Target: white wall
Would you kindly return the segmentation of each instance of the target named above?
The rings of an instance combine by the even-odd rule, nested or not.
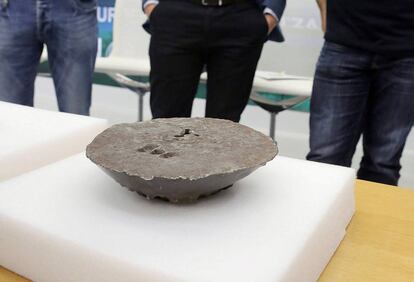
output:
[[[137,118],[137,98],[135,94],[127,90],[113,87],[94,85],[93,98],[92,115],[98,117],[104,118],[109,120],[111,124],[125,122],[134,122]],[[308,149],[308,137],[309,133],[308,124],[308,120],[309,114],[289,111],[281,113],[277,119],[277,140],[281,155],[300,159],[304,159]],[[52,81],[47,78],[38,78],[36,84],[36,97],[35,101],[36,107],[47,109],[57,110]],[[403,166],[402,175],[400,186],[414,188],[414,133],[411,133],[407,145],[402,161]],[[255,106],[248,106],[242,118],[242,123],[263,132],[267,134],[269,125],[269,115],[263,110]],[[203,116],[204,112],[204,100],[196,99],[193,112],[193,116]],[[145,106],[144,119],[151,119],[148,97],[145,98]],[[354,166],[357,167],[361,154],[360,149],[355,156]]]
[[[281,24],[286,40],[283,44],[269,42],[265,45],[258,69],[265,70],[283,72],[291,74],[306,76],[313,76],[315,65],[323,43],[323,34],[321,31],[320,16],[315,0],[306,1],[300,0],[289,0],[284,15],[282,19]]]

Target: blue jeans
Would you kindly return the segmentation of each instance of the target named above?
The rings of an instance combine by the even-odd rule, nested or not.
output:
[[[397,186],[400,175],[399,172],[401,168],[400,161],[407,137],[414,123],[414,58],[393,59],[333,43],[327,41],[323,48],[317,65],[311,102],[310,133],[310,152],[306,158],[310,160],[345,166],[350,166],[356,146],[361,135],[363,136],[363,156],[358,173],[358,178]]]
[[[40,57],[43,49],[43,44],[46,44],[48,49],[49,63],[56,91],[57,98],[60,111],[79,114],[88,115],[91,102],[92,80],[97,50],[97,33],[96,0],[7,0],[0,0],[0,100],[29,106],[33,106],[34,84]]]

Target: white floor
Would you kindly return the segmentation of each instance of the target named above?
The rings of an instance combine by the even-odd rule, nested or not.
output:
[[[119,88],[105,86],[95,85],[93,92],[93,100],[91,114],[93,116],[108,119],[111,124],[126,122],[134,122],[137,118],[137,98],[135,94],[128,90]],[[280,113],[277,119],[277,125],[276,136],[280,151],[280,155],[290,157],[304,159],[308,150],[308,134],[309,136],[308,122],[309,114],[290,111]],[[410,134],[402,160],[402,166],[400,186],[405,187],[414,188],[414,133]],[[52,82],[50,78],[38,78],[36,84],[36,96],[35,103],[36,107],[55,110],[57,109]],[[249,126],[265,133],[268,133],[269,121],[269,115],[263,110],[255,106],[248,106],[243,115],[241,123]],[[200,99],[196,99],[193,109],[193,116],[203,116],[204,112],[204,100]],[[145,98],[144,119],[151,119],[148,97]],[[359,146],[354,158],[354,167],[357,167],[362,154]]]

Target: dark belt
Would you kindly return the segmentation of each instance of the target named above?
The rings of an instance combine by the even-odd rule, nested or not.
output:
[[[234,4],[247,3],[251,2],[251,0],[189,0],[192,2],[200,5],[207,6],[222,6]]]

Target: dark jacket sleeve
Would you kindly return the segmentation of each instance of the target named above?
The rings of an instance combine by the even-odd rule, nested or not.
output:
[[[266,0],[262,2],[264,6],[271,9],[277,16],[280,21],[281,19],[286,6],[286,0]]]
[[[144,7],[145,3],[149,0],[141,0],[141,5],[143,11],[144,9]]]

